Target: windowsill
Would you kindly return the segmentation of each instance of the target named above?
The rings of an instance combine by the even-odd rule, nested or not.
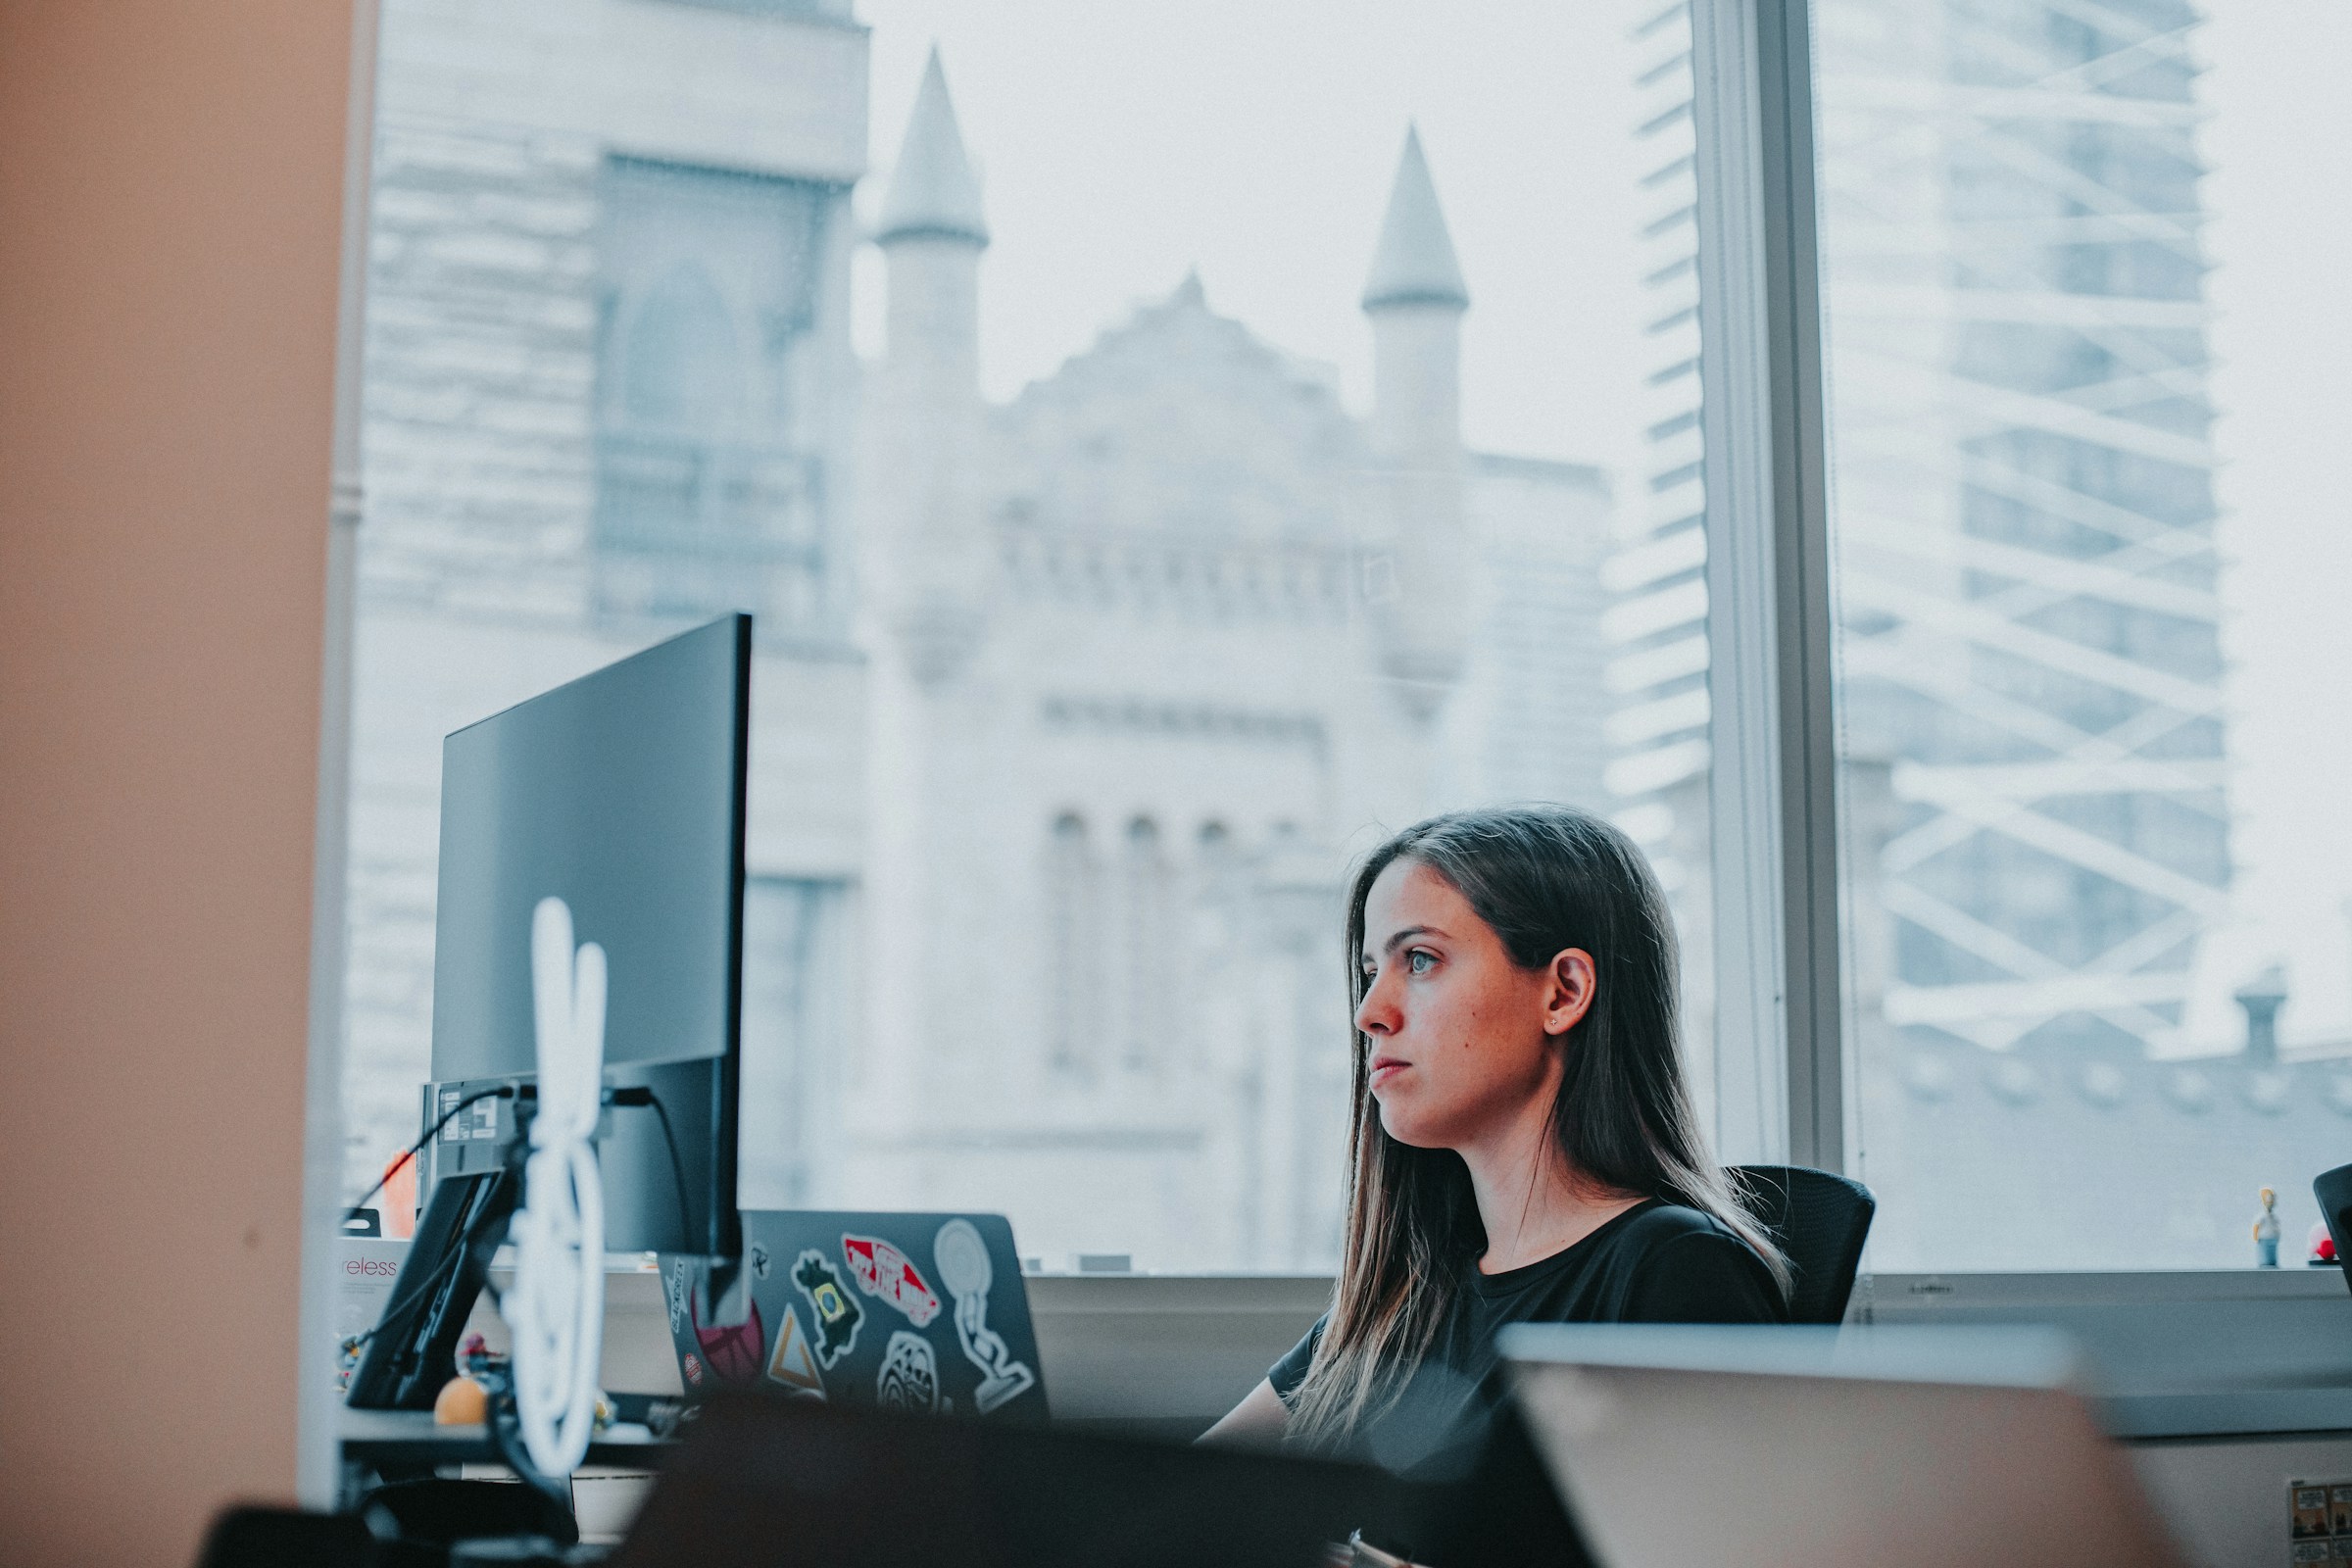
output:
[[[2140,1442],[2352,1431],[2352,1296],[2339,1269],[2299,1266],[2270,1269],[2184,1271],[1950,1274],[1883,1274],[1858,1281],[1851,1319],[1884,1324],[2047,1322],[2071,1333],[2085,1349],[2108,1427],[2118,1437]]]
[[[2332,1271],[2284,1268],[2130,1273],[1884,1274],[1857,1284],[1853,1319],[1877,1323],[2051,1323],[2077,1337],[2093,1364],[2092,1381],[2111,1432],[2132,1442],[2239,1440],[2267,1435],[2352,1433],[2352,1294]],[[1332,1280],[1315,1274],[1052,1274],[1023,1276],[1055,1418],[1098,1428],[1189,1438],[1229,1409],[1328,1305]],[[676,1384],[661,1282],[637,1257],[609,1258],[607,1378],[612,1387],[674,1393]]]
[[[1877,1275],[1857,1283],[1853,1320],[1881,1323],[2054,1323],[2083,1344],[2110,1431],[2134,1442],[2352,1431],[2352,1296],[2337,1271],[2301,1267],[2260,1270]],[[1070,1274],[1025,1277],[1057,1415],[1082,1421],[1204,1426],[1239,1397],[1328,1303],[1332,1281],[1316,1274]]]
[[[2148,1271],[2095,1270],[2026,1272],[1883,1273],[1862,1276],[1855,1287],[1854,1313],[1873,1308],[1882,1319],[1949,1307],[2327,1298],[2352,1300],[2339,1267],[2282,1266],[2276,1268]]]

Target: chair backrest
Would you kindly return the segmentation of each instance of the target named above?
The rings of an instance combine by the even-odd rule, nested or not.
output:
[[[1746,1193],[1750,1210],[1781,1247],[1792,1269],[1789,1321],[1799,1324],[1833,1325],[1842,1321],[1876,1206],[1873,1195],[1864,1185],[1829,1172],[1796,1166],[1745,1165],[1729,1167],[1731,1176]]]
[[[2313,1180],[2313,1190],[2323,1218],[2334,1243],[2337,1261],[2345,1266],[2347,1283],[2352,1285],[2352,1165],[2343,1165],[2325,1172]]]
[[[382,1558],[375,1538],[357,1514],[333,1515],[263,1506],[239,1506],[228,1509],[215,1520],[197,1558],[197,1568],[369,1568]]]

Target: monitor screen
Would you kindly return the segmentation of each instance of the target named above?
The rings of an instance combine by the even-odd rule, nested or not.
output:
[[[576,942],[602,945],[609,972],[605,1055],[607,1086],[653,1089],[662,1109],[612,1107],[599,1145],[608,1194],[608,1245],[614,1250],[732,1251],[751,617],[735,614],[663,643],[449,735],[444,748],[429,1115],[471,1083],[532,1076],[536,1063],[531,956],[533,910],[551,894],[569,905]],[[435,1176],[467,1173],[492,1154],[493,1103],[446,1128],[433,1152]]]

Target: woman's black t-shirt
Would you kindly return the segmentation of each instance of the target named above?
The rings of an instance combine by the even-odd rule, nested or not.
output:
[[[1653,1200],[1638,1204],[1552,1257],[1502,1273],[1481,1274],[1471,1265],[1446,1320],[1441,1324],[1426,1357],[1395,1400],[1366,1423],[1345,1446],[1348,1452],[1403,1473],[1438,1475],[1457,1469],[1474,1452],[1502,1395],[1496,1334],[1505,1325],[1530,1322],[1785,1323],[1788,1313],[1781,1293],[1761,1258],[1722,1223],[1697,1209]],[[1300,1342],[1269,1370],[1268,1379],[1287,1406],[1294,1402],[1325,1325],[1320,1319]]]

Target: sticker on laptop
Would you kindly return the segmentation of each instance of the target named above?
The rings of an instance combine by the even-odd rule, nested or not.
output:
[[[789,1303],[784,1308],[776,1337],[775,1348],[766,1370],[769,1379],[784,1386],[796,1395],[824,1399],[825,1391],[815,1355],[803,1330],[797,1309]]]
[[[864,1310],[856,1302],[840,1270],[815,1249],[801,1251],[790,1277],[811,1305],[817,1328],[816,1354],[822,1366],[829,1369],[853,1350]]]
[[[705,1327],[696,1315],[695,1338],[708,1367],[723,1383],[747,1383],[758,1379],[765,1351],[765,1335],[756,1305],[751,1306],[743,1325]]]
[[[771,1266],[769,1255],[763,1246],[755,1244],[750,1250],[750,1263],[755,1278],[763,1280],[769,1277]]]
[[[682,1367],[687,1383],[691,1387],[700,1387],[704,1379],[704,1370],[699,1356],[692,1352],[687,1352],[682,1358]]]
[[[845,1234],[842,1239],[842,1251],[861,1291],[885,1301],[903,1313],[915,1328],[926,1327],[940,1312],[941,1301],[910,1261],[896,1247],[880,1239]]]
[[[662,1278],[669,1322],[673,1335],[684,1332],[688,1315],[692,1286],[689,1272],[690,1266],[686,1258],[673,1259],[669,1272]]]
[[[923,1413],[946,1412],[952,1405],[942,1396],[934,1351],[924,1337],[907,1330],[897,1330],[891,1336],[877,1379],[877,1403],[880,1408]]]
[[[974,1401],[981,1414],[990,1413],[1036,1385],[1036,1373],[1026,1364],[1013,1358],[1006,1343],[986,1325],[987,1298],[993,1286],[993,1266],[983,1238],[969,1221],[957,1217],[945,1223],[935,1235],[933,1250],[937,1274],[956,1301],[955,1322],[962,1353],[982,1372]]]

